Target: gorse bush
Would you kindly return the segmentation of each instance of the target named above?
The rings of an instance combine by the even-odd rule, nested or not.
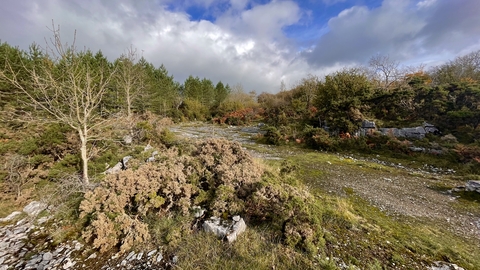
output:
[[[187,155],[181,155],[179,149],[172,147],[163,151],[161,156],[156,161],[142,165],[136,170],[128,169],[117,174],[107,176],[102,185],[85,194],[85,200],[80,204],[81,217],[87,217],[88,225],[82,236],[88,241],[93,241],[94,246],[104,252],[118,245],[121,251],[129,250],[134,243],[140,243],[149,239],[148,226],[141,220],[149,214],[154,213],[161,216],[171,213],[187,216],[194,205],[200,205],[208,210],[212,215],[223,216],[233,214],[239,214],[244,212],[244,199],[251,195],[262,174],[262,170],[242,148],[238,143],[211,139],[197,144],[193,151]]]

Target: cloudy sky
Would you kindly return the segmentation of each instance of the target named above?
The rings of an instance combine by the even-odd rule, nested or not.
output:
[[[366,64],[373,55],[381,54],[406,65],[437,65],[480,48],[480,0],[474,0],[231,0],[3,0],[0,12],[0,41],[25,49],[34,42],[44,46],[46,37],[50,37],[51,20],[61,27],[62,40],[71,43],[75,29],[77,33],[77,48],[86,47],[94,51],[100,50],[112,60],[121,55],[128,47],[133,46],[150,62],[157,66],[163,64],[178,82],[182,82],[190,75],[209,78],[215,83],[220,80],[231,85],[241,83],[246,91],[267,92],[278,92],[282,79],[289,88],[308,74],[323,76],[345,66]]]

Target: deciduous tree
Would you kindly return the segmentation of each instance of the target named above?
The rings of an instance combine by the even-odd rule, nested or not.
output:
[[[108,62],[96,60],[93,54],[89,51],[78,51],[75,46],[75,38],[71,45],[62,42],[60,34],[60,28],[53,25],[52,29],[53,36],[47,44],[43,58],[32,65],[22,60],[20,66],[16,66],[7,58],[4,67],[0,71],[0,80],[8,83],[16,89],[21,94],[27,97],[28,105],[50,116],[49,120],[65,124],[76,131],[81,141],[79,148],[82,161],[82,179],[85,184],[89,184],[88,163],[90,157],[88,148],[89,142],[95,139],[95,133],[107,120],[100,115],[99,107],[115,72],[111,70]],[[19,76],[23,71],[27,76]]]

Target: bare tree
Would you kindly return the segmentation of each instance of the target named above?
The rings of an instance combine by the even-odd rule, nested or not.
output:
[[[88,167],[89,155],[88,142],[96,139],[95,132],[106,123],[106,119],[102,118],[98,109],[114,73],[107,64],[96,65],[93,60],[94,58],[89,51],[77,51],[75,45],[75,38],[71,45],[62,43],[60,35],[60,27],[55,27],[52,22],[52,29],[53,37],[48,41],[45,49],[46,55],[43,60],[31,66],[25,60],[20,66],[21,71],[27,74],[26,79],[18,76],[19,71],[7,59],[4,67],[0,72],[0,81],[4,81],[10,84],[22,94],[26,96],[30,107],[38,109],[50,116],[51,121],[58,122],[69,126],[76,131],[81,141],[80,148],[82,163],[82,178],[84,185],[89,183]]]
[[[378,83],[380,87],[385,90],[388,90],[391,85],[396,82],[401,75],[399,69],[399,63],[393,60],[388,56],[378,54],[370,58],[369,63],[370,66],[373,70],[374,78]]]
[[[116,74],[115,79],[119,88],[122,89],[125,96],[127,115],[128,119],[130,119],[132,114],[132,104],[135,99],[139,96],[141,90],[145,88],[144,82],[145,78],[142,68],[137,62],[138,58],[137,50],[132,47],[127,49],[127,52],[118,59],[116,63],[118,70]]]

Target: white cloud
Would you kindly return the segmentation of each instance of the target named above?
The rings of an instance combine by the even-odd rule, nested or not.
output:
[[[257,5],[248,10],[244,10],[239,13],[231,9],[217,19],[216,23],[225,29],[227,29],[238,35],[254,37],[257,39],[261,39],[266,41],[274,39],[280,39],[283,37],[282,28],[286,26],[291,25],[299,21],[301,13],[300,14],[300,9],[296,3],[292,1],[273,1],[263,5]]]

